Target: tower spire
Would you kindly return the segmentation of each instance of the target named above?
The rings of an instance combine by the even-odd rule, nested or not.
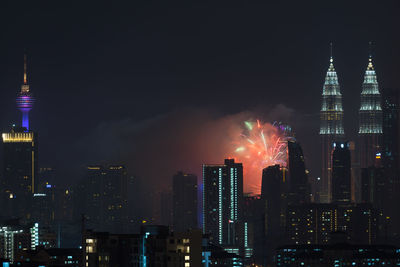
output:
[[[372,43],[370,40],[369,45],[369,57],[367,70],[374,70],[374,68],[372,62]]]
[[[369,45],[369,59],[371,62],[372,58],[372,43],[370,40]]]
[[[27,85],[27,56],[25,51],[24,56],[24,85]]]
[[[330,63],[328,71],[333,72],[335,71],[333,63],[333,44],[334,43],[330,42]]]

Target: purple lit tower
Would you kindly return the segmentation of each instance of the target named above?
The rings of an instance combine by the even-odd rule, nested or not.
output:
[[[22,127],[26,127],[26,131],[29,131],[29,112],[32,108],[35,100],[31,92],[30,93],[29,85],[27,82],[27,57],[25,53],[24,58],[24,79],[22,87],[21,85],[21,90],[18,94],[16,101],[17,105],[17,107],[22,113]]]

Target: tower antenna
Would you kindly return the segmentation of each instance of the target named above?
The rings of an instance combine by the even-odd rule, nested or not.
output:
[[[370,40],[369,45],[369,61],[372,61],[372,43]]]
[[[24,52],[24,85],[28,84],[27,83],[27,58],[26,49]]]
[[[330,61],[332,64],[333,60],[333,44],[334,43],[330,42]]]

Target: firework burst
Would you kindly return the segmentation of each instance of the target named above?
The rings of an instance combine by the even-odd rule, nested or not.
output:
[[[244,124],[243,130],[235,144],[235,157],[238,161],[243,163],[244,167],[245,182],[244,187],[246,192],[259,194],[261,187],[261,175],[263,169],[269,166],[277,164],[283,166],[287,166],[287,133],[282,130],[282,125],[278,125],[266,123],[262,124],[259,120],[256,121],[245,121]]]

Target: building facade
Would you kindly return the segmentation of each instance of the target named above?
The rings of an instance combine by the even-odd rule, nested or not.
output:
[[[287,214],[286,232],[287,236],[287,242],[291,244],[328,244],[331,240],[331,233],[340,231],[346,233],[348,241],[360,244],[373,244],[377,238],[377,214],[375,209],[369,204],[325,204],[313,203],[313,204],[289,206]]]
[[[85,231],[84,235],[83,254],[84,266],[91,267],[126,266],[139,267],[154,266],[177,267],[198,267],[203,266],[202,261],[202,242],[203,238],[201,230],[195,230],[184,232],[171,233],[167,226],[153,225],[146,225],[141,228],[140,234],[113,234],[106,232],[101,232]]]
[[[222,246],[237,246],[240,250],[243,245],[243,222],[242,218],[243,192],[243,167],[241,163],[237,163],[232,159],[225,159],[224,164],[218,165],[203,165],[203,233],[210,235],[210,242]]]

